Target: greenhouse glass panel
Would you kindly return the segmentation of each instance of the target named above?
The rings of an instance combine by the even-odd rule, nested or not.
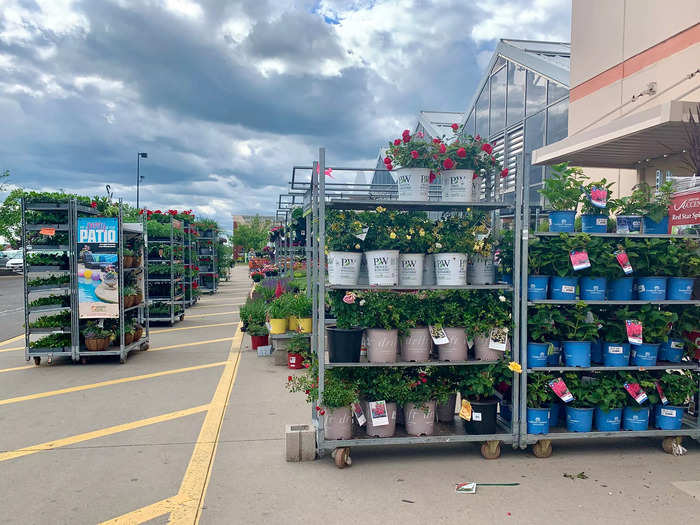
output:
[[[551,106],[547,110],[547,143],[550,144],[567,137],[568,133],[568,99],[567,99]]]
[[[526,114],[530,115],[544,108],[546,104],[546,90],[547,80],[543,77],[530,71],[527,71],[526,81],[527,83],[526,90]]]
[[[501,131],[505,128],[506,108],[506,78],[507,74],[505,66],[490,78],[491,86],[490,95],[491,99],[490,106],[490,134],[492,135]]]
[[[525,126],[525,151],[530,152],[544,145],[545,119],[545,112],[540,112],[526,119]],[[530,185],[542,181],[542,166],[531,166],[529,171]]]
[[[548,84],[547,103],[551,104],[567,96],[569,91],[569,89],[556,83],[551,81],[550,80]]]
[[[468,135],[475,135],[475,115],[474,111],[471,111],[467,120],[464,129],[465,134]]]
[[[485,137],[489,137],[489,84],[487,83],[484,87],[477,101],[475,110],[476,112],[476,123],[475,128],[476,134]]]
[[[507,88],[508,92],[507,105],[507,124],[510,125],[522,120],[524,116],[524,91],[526,71],[522,66],[509,62],[507,73]]]

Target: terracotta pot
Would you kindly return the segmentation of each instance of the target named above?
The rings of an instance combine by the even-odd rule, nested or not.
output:
[[[143,328],[137,328],[134,332],[134,341],[136,341],[140,340],[143,334]]]
[[[436,404],[435,399],[424,403],[407,403],[404,407],[404,412],[406,432],[411,435],[417,436],[424,435],[432,435],[434,431],[435,410]]]
[[[408,334],[400,339],[401,357],[402,361],[408,361],[423,362],[429,360],[431,348],[431,337],[428,327],[411,328]]]
[[[388,330],[371,328],[366,330],[367,342],[367,357],[369,362],[384,363],[396,361],[398,338],[398,329]]]
[[[372,420],[369,408],[369,402],[363,400],[362,405],[365,416],[367,420],[366,427],[366,432],[368,436],[375,437],[391,437],[395,434],[395,430],[397,421],[397,404],[393,402],[386,402],[387,416],[389,421],[388,425],[375,426],[372,424]]]
[[[349,405],[348,407],[332,408],[323,407],[325,412],[324,419],[324,435],[326,440],[350,439],[352,436],[352,415]]]
[[[85,341],[86,346],[89,351],[101,351],[105,350],[109,343],[110,337],[105,337],[103,338],[86,338]]]
[[[123,262],[124,268],[132,268],[133,262],[133,256],[125,256],[127,255],[123,256]]]
[[[124,344],[126,345],[130,345],[134,340],[134,333],[125,333],[124,338]]]
[[[462,361],[467,360],[467,338],[464,328],[459,327],[455,328],[444,328],[446,334],[449,340],[447,344],[441,345],[437,345],[438,349],[439,360],[444,361]]]
[[[450,396],[446,403],[438,403],[436,408],[438,421],[450,423],[454,421],[454,417],[456,412],[456,393],[451,395]]]
[[[136,300],[134,306],[142,303],[143,301],[143,293],[139,291],[136,295]]]
[[[140,256],[136,257],[134,257],[134,266],[132,267],[140,267],[141,265],[142,257]]]
[[[477,360],[494,361],[501,359],[504,357],[505,352],[491,349],[489,347],[489,335],[480,335],[475,337],[474,342],[475,356]],[[506,351],[510,350],[510,339],[509,339],[506,346]]]

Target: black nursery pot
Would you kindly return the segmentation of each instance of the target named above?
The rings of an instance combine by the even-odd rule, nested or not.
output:
[[[359,362],[360,358],[363,329],[359,328],[351,329],[340,329],[334,326],[326,328],[328,339],[329,362],[334,363],[355,362]]]
[[[469,434],[497,434],[497,412],[498,400],[494,399],[485,401],[477,402],[471,401],[472,413],[472,417],[471,421],[467,421],[463,420],[465,432]],[[463,396],[463,399],[468,399],[468,397]]]

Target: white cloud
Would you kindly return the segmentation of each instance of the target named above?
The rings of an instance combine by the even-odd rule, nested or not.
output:
[[[2,14],[4,21],[4,26],[0,33],[0,39],[8,44],[21,43],[32,40],[35,35],[39,35],[43,31],[49,32],[59,36],[73,33],[88,32],[90,27],[88,19],[73,7],[78,3],[74,0],[34,0],[39,9],[35,10],[26,7],[26,3],[19,0],[5,0],[2,9]]]
[[[190,0],[164,0],[164,7],[168,10],[180,16],[192,19],[201,19],[203,15],[203,11],[200,5]]]

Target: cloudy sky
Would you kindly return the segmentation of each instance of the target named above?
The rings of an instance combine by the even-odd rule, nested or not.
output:
[[[105,184],[111,184],[115,194],[135,203],[136,152],[147,151],[150,157],[142,163],[142,204],[154,208],[194,208],[202,216],[214,217],[229,228],[231,213],[271,213],[290,176],[292,164],[311,164],[319,146],[326,146],[329,165],[373,166],[379,146],[414,123],[420,109],[465,111],[499,38],[569,41],[570,0],[28,0],[0,0],[0,169],[10,169],[12,183],[31,189],[61,189],[83,193],[104,193]]]

